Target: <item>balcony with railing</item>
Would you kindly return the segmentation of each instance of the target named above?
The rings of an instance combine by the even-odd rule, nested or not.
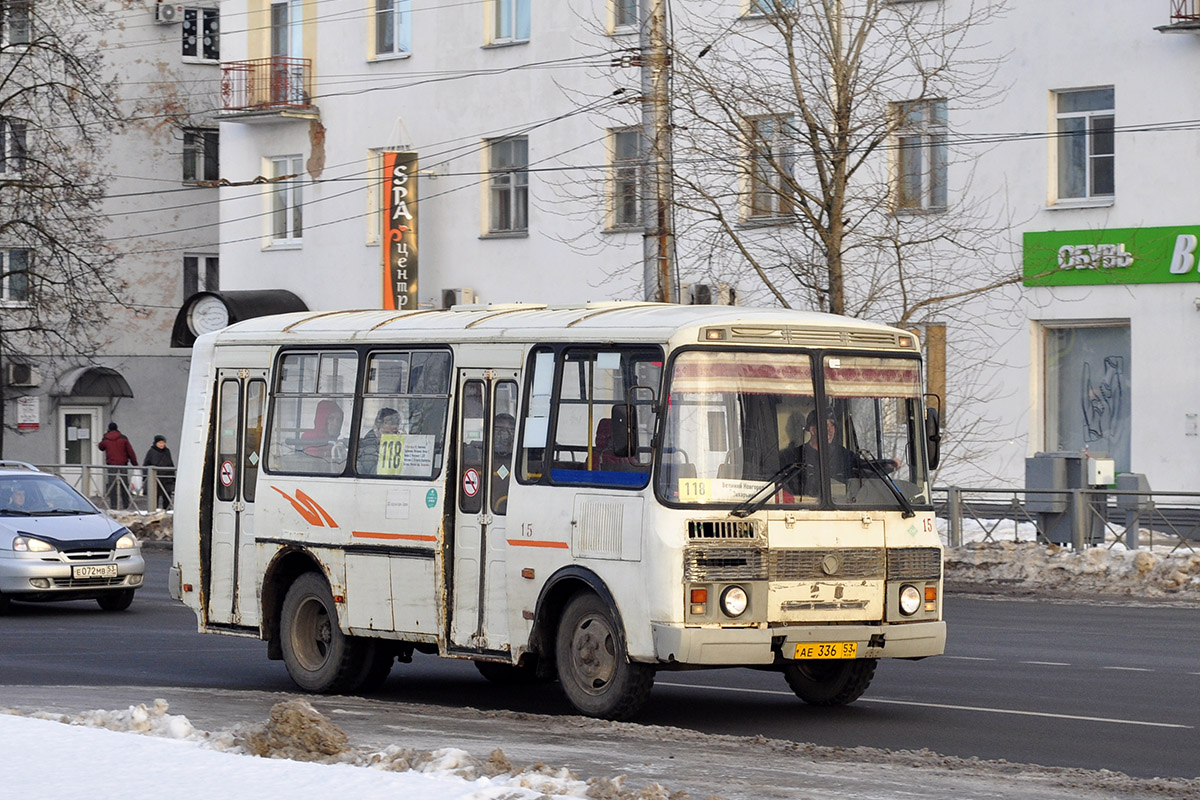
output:
[[[221,89],[223,105],[221,116],[224,120],[249,122],[262,121],[276,121],[282,118],[313,119],[319,117],[319,110],[312,104],[312,60],[274,56],[273,57],[222,63],[222,76]]]
[[[1155,28],[1160,32],[1167,33],[1181,32],[1200,33],[1200,0],[1170,0],[1170,24]]]

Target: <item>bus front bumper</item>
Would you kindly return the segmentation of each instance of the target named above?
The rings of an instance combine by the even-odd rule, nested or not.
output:
[[[666,663],[728,666],[770,664],[775,661],[777,651],[789,659],[799,644],[852,642],[857,644],[857,658],[918,658],[943,654],[945,648],[946,626],[944,620],[901,624],[866,625],[806,626],[797,625],[768,628],[737,628],[691,627],[661,623],[651,623],[657,660]]]

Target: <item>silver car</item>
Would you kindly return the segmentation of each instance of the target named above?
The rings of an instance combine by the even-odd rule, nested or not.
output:
[[[61,479],[20,462],[0,461],[0,615],[9,609],[11,601],[47,601],[95,599],[103,610],[116,611],[127,609],[144,578],[145,564],[137,538],[126,528],[99,511],[92,503]]]

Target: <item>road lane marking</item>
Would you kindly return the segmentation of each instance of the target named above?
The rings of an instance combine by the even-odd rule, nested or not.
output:
[[[1071,666],[1071,664],[1064,662],[1035,661],[1022,661],[1018,663],[1029,665],[1056,666]]]
[[[998,660],[994,658],[978,657],[956,656],[944,656],[948,659],[973,661],[992,662]]]
[[[861,697],[855,702],[896,705],[1021,716],[1119,724],[1135,726],[1177,729],[1195,729],[1190,725],[1142,721],[1041,712],[968,706],[910,701],[903,701]],[[687,689],[701,689],[752,694],[776,695],[794,697],[794,693],[788,691],[755,689],[734,687],[691,685],[657,681],[655,685]]]
[[[1116,666],[1107,666],[1102,669],[1109,670],[1139,672],[1153,672],[1153,669]]]

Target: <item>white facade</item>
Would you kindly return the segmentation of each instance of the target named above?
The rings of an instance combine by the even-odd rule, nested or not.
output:
[[[178,441],[190,351],[170,347],[172,324],[185,295],[185,258],[198,265],[201,284],[218,274],[217,188],[199,185],[205,177],[215,178],[214,165],[204,172],[203,139],[218,132],[211,110],[217,105],[220,72],[217,48],[218,1],[182,4],[187,18],[200,20],[197,42],[188,42],[189,24],[184,17],[170,23],[156,23],[156,1],[105,3],[114,25],[108,30],[78,30],[81,23],[54,11],[54,3],[34,1],[34,32],[43,19],[67,37],[80,33],[104,49],[103,71],[121,79],[117,99],[125,124],[107,141],[107,159],[97,168],[111,175],[104,206],[106,246],[119,255],[111,301],[103,311],[110,321],[99,335],[105,342],[91,360],[70,351],[38,354],[32,385],[5,386],[7,432],[3,456],[44,464],[103,464],[96,446],[108,422],[116,420],[141,459],[157,433],[167,436],[169,447]],[[112,383],[87,380],[86,366],[113,372],[125,381],[132,396],[109,393]],[[199,171],[185,176],[185,149],[190,149]],[[27,397],[24,414],[18,418],[16,397]],[[205,46],[204,14],[209,14],[209,46]],[[216,157],[213,137],[208,155]]]
[[[394,6],[408,21],[395,29],[402,53],[377,53],[379,6],[366,0],[226,0],[222,61],[238,62],[283,55],[311,60],[312,87],[285,113],[227,101],[221,127],[222,174],[239,185],[221,189],[221,254],[224,289],[287,288],[314,310],[384,306],[377,152],[388,149],[417,152],[419,299],[421,306],[441,307],[443,290],[470,286],[479,302],[570,302],[642,297],[643,228],[613,229],[611,128],[639,123],[642,104],[617,102],[640,94],[640,69],[621,65],[621,49],[638,47],[635,27],[613,28],[614,15],[628,3],[531,0],[527,40],[517,0],[446,4],[416,0]],[[1183,5],[1170,0],[1077,2],[1047,0],[1010,3],[1007,13],[968,33],[972,57],[998,59],[989,101],[964,105],[946,97],[947,127],[955,156],[948,167],[949,194],[969,192],[993,228],[988,266],[1021,275],[1025,233],[1160,229],[1173,237],[1200,223],[1200,201],[1187,184],[1200,163],[1193,120],[1200,118],[1200,97],[1186,79],[1200,54],[1200,34],[1158,32]],[[1026,456],[1061,449],[1120,450],[1118,470],[1146,473],[1153,488],[1187,490],[1200,482],[1200,367],[1183,344],[1200,335],[1199,286],[1195,270],[1180,283],[1115,283],[1051,288],[1014,283],[973,301],[948,321],[947,422],[952,459],[938,480],[966,485],[1022,485]],[[522,135],[528,142],[529,217],[523,231],[491,233],[488,141]],[[1071,91],[1111,89],[1112,109],[1093,108],[1105,95],[1081,97],[1085,129],[1086,161],[1100,163],[1081,200],[1060,199],[1059,148],[1059,96]],[[733,29],[749,5],[733,0],[671,6],[675,15],[704,14],[714,27]],[[279,183],[250,183],[300,171],[301,236],[294,236],[297,218],[275,214]],[[738,263],[726,270],[750,302],[773,302]],[[1122,244],[1142,262],[1138,243],[1062,235],[1064,244]],[[496,13],[516,8],[508,38],[493,42]],[[713,266],[682,263],[681,280],[703,280]],[[1128,353],[1112,351],[1113,341],[1090,339],[1098,328],[1128,341]],[[967,0],[919,0],[920,5],[962,12]],[[948,275],[978,267],[957,259],[939,266]],[[1070,349],[1076,327],[1087,352]],[[680,240],[690,235],[686,219],[677,221]],[[1105,117],[1116,125],[1108,138]]]

